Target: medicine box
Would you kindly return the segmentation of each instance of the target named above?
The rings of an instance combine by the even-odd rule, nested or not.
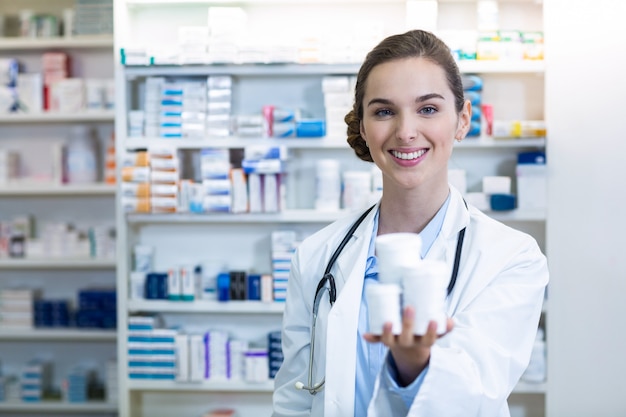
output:
[[[547,208],[547,197],[548,193],[547,186],[547,170],[545,153],[541,152],[526,152],[518,154],[518,162],[516,167],[517,183],[517,205],[518,209],[543,209]]]

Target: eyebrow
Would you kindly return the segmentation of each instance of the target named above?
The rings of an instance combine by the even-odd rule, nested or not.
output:
[[[437,93],[430,93],[417,97],[415,101],[416,103],[420,103],[435,98],[444,100],[443,96]],[[394,104],[390,100],[383,98],[374,98],[368,102],[367,106],[369,106],[373,104],[378,104],[389,105]]]

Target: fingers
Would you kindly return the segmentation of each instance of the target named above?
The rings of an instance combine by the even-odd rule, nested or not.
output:
[[[438,338],[444,336],[454,328],[454,321],[451,317],[447,319],[445,334],[437,334],[437,323],[434,321],[430,321],[426,333],[421,336],[414,335],[413,331],[414,321],[414,309],[411,307],[406,307],[403,313],[402,329],[400,335],[395,335],[392,331],[392,324],[388,321],[383,327],[383,331],[381,335],[377,335],[370,333],[363,334],[364,339],[370,343],[383,343],[389,347],[399,346],[406,347],[410,347],[415,345],[432,346]]]
[[[398,338],[398,344],[401,346],[412,346],[415,342],[415,338],[413,333],[414,321],[414,317],[415,313],[413,307],[406,307],[403,312],[402,324],[402,328],[401,333]]]
[[[454,320],[451,318],[449,318],[447,319],[446,334],[450,332],[454,327]]]

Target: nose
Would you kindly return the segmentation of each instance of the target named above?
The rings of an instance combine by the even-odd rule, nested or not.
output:
[[[415,115],[405,114],[399,114],[397,118],[396,132],[396,136],[399,141],[408,143],[416,139],[418,134],[418,124],[417,119]]]

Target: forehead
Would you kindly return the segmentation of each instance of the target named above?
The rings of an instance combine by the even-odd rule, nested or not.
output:
[[[434,92],[444,95],[445,93],[452,94],[446,75],[445,70],[438,64],[431,60],[420,57],[409,57],[385,62],[373,67],[367,78],[365,86],[365,96],[398,93],[417,93],[422,94]]]

